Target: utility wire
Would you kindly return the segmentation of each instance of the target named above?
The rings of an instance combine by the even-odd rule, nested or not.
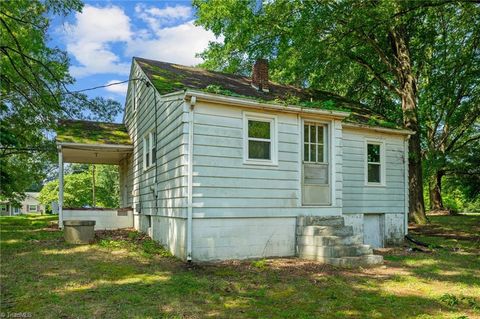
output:
[[[130,79],[118,82],[115,82],[104,85],[93,87],[75,91],[70,91],[65,93],[67,94],[71,94],[80,93],[97,89],[109,87],[111,86],[123,84],[131,81],[142,80],[140,81],[145,81],[145,79],[141,78],[133,78],[135,79]]]

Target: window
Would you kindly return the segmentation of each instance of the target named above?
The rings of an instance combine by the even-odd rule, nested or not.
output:
[[[0,207],[0,211],[5,212],[7,211],[7,206],[5,204],[1,204]]]
[[[245,118],[245,160],[247,163],[266,164],[276,164],[275,127],[275,117],[266,117],[255,115],[249,115],[247,114]]]
[[[305,123],[304,128],[304,162],[321,163],[327,163],[326,148],[326,125],[311,124]]]
[[[36,212],[37,210],[37,205],[28,205],[28,211],[31,212]]]
[[[375,142],[367,142],[366,147],[366,174],[367,184],[384,184],[384,172],[383,157],[384,159],[383,150],[383,143]]]
[[[156,163],[156,149],[155,136],[153,132],[150,132],[144,136],[143,143],[143,153],[144,169],[147,169]]]

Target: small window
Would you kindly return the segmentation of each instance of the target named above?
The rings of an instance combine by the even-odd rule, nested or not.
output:
[[[246,140],[245,147],[246,161],[252,163],[275,163],[276,159],[275,148],[275,122],[274,118],[262,118],[264,117],[247,116],[245,128],[246,133],[245,140]]]
[[[304,161],[312,163],[327,163],[326,148],[326,125],[310,124],[305,123],[304,128]]]
[[[375,143],[367,142],[367,165],[366,169],[367,181],[368,184],[383,184],[384,178],[383,168],[382,166],[383,160],[382,149],[383,145],[380,143]]]
[[[31,212],[36,212],[37,210],[37,205],[28,205],[28,211]]]
[[[156,163],[156,149],[155,136],[153,132],[150,132],[144,136],[143,143],[143,151],[144,169],[147,169]]]

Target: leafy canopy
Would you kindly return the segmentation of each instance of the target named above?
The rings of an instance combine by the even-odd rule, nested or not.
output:
[[[92,165],[80,164],[72,164],[69,169],[70,173],[64,176],[64,207],[91,207],[93,204],[93,190]],[[115,208],[119,206],[119,178],[118,167],[113,165],[95,165],[95,189],[96,207]],[[39,199],[50,211],[52,202],[58,202],[59,183],[58,180],[53,180],[45,185],[40,192]]]
[[[0,1],[0,80],[2,84],[0,88],[0,177],[1,188],[0,197],[9,198],[21,196],[28,185],[40,181],[43,175],[41,162],[55,160],[55,148],[51,136],[59,118],[83,118],[112,120],[120,110],[119,102],[102,98],[89,99],[85,94],[72,92],[67,88],[75,81],[69,74],[69,61],[66,53],[57,48],[48,47],[49,36],[47,32],[53,15],[64,16],[72,12],[81,11],[83,4],[78,0],[14,0],[16,1]]]

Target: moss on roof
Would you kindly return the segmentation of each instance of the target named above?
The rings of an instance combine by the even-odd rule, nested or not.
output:
[[[284,85],[272,82],[269,83],[269,92],[263,92],[252,87],[250,78],[243,76],[210,71],[204,69],[140,58],[135,59],[160,94],[166,94],[185,89],[194,89],[216,94],[251,99],[259,102],[331,110],[347,111],[351,114],[343,121],[368,125],[399,129],[403,128],[394,123],[390,122],[381,114],[376,113],[365,105],[330,92],[310,89],[304,89],[288,85]]]
[[[124,124],[110,123],[79,120],[60,120],[58,124],[56,132],[57,134],[56,141],[62,143],[98,144],[131,145],[130,137]]]

